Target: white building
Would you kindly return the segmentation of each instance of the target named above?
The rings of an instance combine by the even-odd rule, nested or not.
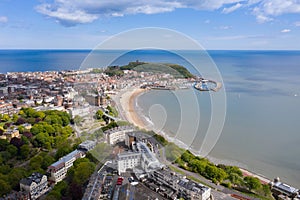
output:
[[[66,177],[68,169],[73,166],[73,164],[76,159],[85,157],[85,155],[82,151],[76,150],[73,151],[56,162],[49,166],[47,172],[51,174],[50,175],[49,180],[55,184],[61,181]]]
[[[33,200],[38,198],[44,194],[49,190],[48,186],[47,177],[46,175],[43,175],[39,173],[35,172],[29,177],[25,178],[20,181],[20,190],[25,192],[29,194],[31,200],[32,198]]]
[[[141,153],[139,152],[128,152],[124,153],[118,154],[117,158],[118,166],[118,174],[125,173],[127,169],[132,169],[138,166],[140,166],[141,162]]]
[[[117,143],[118,142],[125,141],[125,134],[130,132],[134,131],[134,127],[130,126],[122,126],[118,127],[115,128],[111,129],[110,129],[104,132],[105,137],[108,144],[112,145]]]
[[[150,150],[145,143],[141,142],[137,142],[134,148],[135,150],[132,152],[121,153],[117,155],[118,173],[120,174],[126,172],[127,169],[132,169],[136,167],[138,167],[142,168],[145,172],[149,172],[153,171],[157,169],[161,169],[164,165],[160,163],[153,153]]]

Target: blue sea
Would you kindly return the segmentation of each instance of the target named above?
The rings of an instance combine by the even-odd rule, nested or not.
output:
[[[300,51],[208,51],[208,55],[204,52],[185,51],[142,50],[127,52],[128,51],[104,50],[91,52],[87,50],[0,50],[0,73],[16,71],[43,71],[81,69],[92,67],[104,67],[108,65],[123,65],[136,60],[150,62],[175,63],[183,65],[196,74],[209,76],[208,78],[223,82],[223,90],[218,92],[200,92],[194,89],[171,91],[150,91],[145,93],[138,98],[137,104],[145,119],[151,120],[156,130],[160,130],[184,143],[192,150],[201,152],[205,146],[206,134],[210,128],[222,125],[211,123],[216,118],[224,115],[223,111],[215,115],[211,114],[222,104],[226,105],[226,109],[224,125],[219,137],[215,138],[216,142],[207,156],[218,162],[232,163],[264,175],[270,179],[278,176],[284,181],[300,189],[300,122]],[[222,91],[226,95],[226,102],[221,98]],[[220,97],[221,101],[214,101]]]

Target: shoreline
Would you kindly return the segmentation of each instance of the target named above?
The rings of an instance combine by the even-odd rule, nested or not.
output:
[[[114,101],[116,102],[119,112],[122,113],[122,117],[123,119],[128,121],[134,125],[142,129],[144,129],[148,131],[151,130],[155,131],[154,127],[150,126],[149,122],[145,122],[143,119],[143,114],[138,111],[137,104],[137,98],[145,92],[147,91],[147,90],[134,87],[136,88],[131,88],[124,91],[121,91],[118,95],[114,97]],[[227,165],[236,166],[241,170],[244,176],[250,176],[258,178],[263,184],[267,184],[272,181],[271,180],[263,175],[254,172],[247,169],[246,170],[246,166],[240,166],[236,165],[237,161],[231,161],[215,158],[208,156],[208,159],[215,164],[223,164]],[[177,145],[178,142],[181,143],[181,141],[175,142],[173,138],[168,137],[165,133],[156,132],[166,138],[169,142],[173,142]],[[183,148],[182,145],[179,144],[180,147]]]

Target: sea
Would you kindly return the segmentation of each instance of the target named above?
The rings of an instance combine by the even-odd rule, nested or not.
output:
[[[142,118],[154,129],[179,142],[184,147],[196,153],[203,154],[215,162],[236,165],[262,175],[270,179],[279,177],[282,181],[300,189],[300,59],[300,51],[211,50],[206,52],[190,50],[171,51],[147,49],[145,50],[99,50],[95,51],[87,50],[0,50],[0,73],[23,71],[24,72],[35,71],[70,70],[103,67],[110,65],[124,65],[132,61],[138,61],[181,64],[193,73],[222,83],[222,89],[217,92],[201,92],[192,88],[172,91],[164,90],[151,90],[140,95],[137,100],[136,105]]]

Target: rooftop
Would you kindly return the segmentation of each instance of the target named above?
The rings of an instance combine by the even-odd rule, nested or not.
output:
[[[287,193],[291,193],[290,194],[298,192],[299,190],[293,187],[281,182],[276,182],[273,187],[277,188]]]
[[[82,151],[76,150],[73,151],[60,159],[60,160],[57,161],[48,167],[52,167],[56,168],[62,166],[63,166],[63,164],[69,161],[73,158],[78,156],[78,155],[82,153]]]
[[[32,175],[26,178],[21,179],[20,183],[24,185],[28,185],[29,186],[33,183],[31,182],[36,182],[34,183],[39,184],[41,181],[44,175],[41,174],[37,172],[33,172],[35,173],[32,173]]]

